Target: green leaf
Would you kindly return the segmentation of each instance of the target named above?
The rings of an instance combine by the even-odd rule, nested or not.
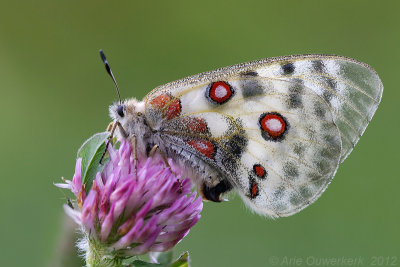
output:
[[[171,267],[190,267],[190,259],[189,254],[188,252],[184,252],[177,260],[170,265],[167,266]]]
[[[168,264],[172,262],[173,258],[173,254],[172,250],[168,250],[170,251],[162,252],[151,252],[150,254],[150,258],[151,258],[153,263],[166,264]]]
[[[102,164],[99,164],[101,157],[105,150],[106,141],[110,134],[109,132],[102,132],[94,135],[84,142],[84,143],[78,151],[77,158],[82,158],[81,174],[82,184],[84,184],[86,192],[88,192],[97,173],[102,171],[108,161],[108,158],[104,158]]]

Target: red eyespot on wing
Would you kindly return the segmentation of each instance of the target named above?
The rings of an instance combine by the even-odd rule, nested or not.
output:
[[[251,181],[250,184],[250,197],[252,198],[256,198],[254,197],[258,196],[259,192],[258,184],[254,181]]]
[[[196,133],[203,133],[207,132],[207,125],[204,119],[200,118],[195,118],[187,117],[182,120],[184,127]]]
[[[171,99],[171,97],[167,94],[162,94],[154,98],[150,101],[150,104],[157,108],[163,108]]]
[[[206,140],[190,140],[186,142],[192,147],[205,156],[211,159],[214,159],[215,149],[215,147],[210,141]]]
[[[214,102],[220,104],[224,103],[230,99],[233,95],[234,92],[231,86],[227,83],[222,81],[218,81],[211,84],[211,85],[207,91],[207,98],[208,98]]]
[[[265,178],[266,174],[267,174],[265,169],[262,165],[258,164],[256,164],[253,166],[253,170],[257,177],[259,177],[261,179]]]
[[[180,100],[176,98],[171,102],[170,103],[167,108],[165,112],[165,116],[166,116],[168,120],[170,120],[174,118],[179,116],[181,112],[181,105]]]
[[[277,113],[265,113],[261,115],[259,120],[260,126],[262,130],[263,131],[269,135],[267,136],[273,139],[277,139],[283,136],[287,128],[287,123],[283,116]]]

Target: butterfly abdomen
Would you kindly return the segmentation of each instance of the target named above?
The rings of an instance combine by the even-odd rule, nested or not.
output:
[[[231,184],[228,180],[223,178],[226,174],[214,167],[214,158],[209,158],[206,151],[204,156],[198,155],[192,151],[190,146],[176,140],[168,143],[168,145],[164,147],[166,154],[174,160],[181,168],[185,170],[184,176],[185,175],[191,178],[200,190],[200,192],[204,199],[220,203],[221,199],[220,195],[229,191],[233,188]]]

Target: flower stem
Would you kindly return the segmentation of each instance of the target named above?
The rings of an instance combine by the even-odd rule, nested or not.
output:
[[[122,259],[119,258],[109,254],[105,248],[104,246],[103,246],[99,243],[93,240],[91,240],[87,237],[85,237],[87,242],[86,251],[86,261],[87,267],[122,267]]]

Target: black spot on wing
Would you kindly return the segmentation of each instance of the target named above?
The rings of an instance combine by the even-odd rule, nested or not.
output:
[[[299,205],[302,201],[302,200],[299,194],[295,193],[292,193],[290,196],[290,203],[294,206],[295,206]]]
[[[289,98],[288,106],[291,110],[292,109],[298,108],[302,106],[301,95],[297,94],[293,94],[295,93],[291,94],[290,93]]]
[[[340,138],[338,136],[334,135],[331,135],[327,134],[323,136],[324,143],[325,142],[332,148],[330,149],[335,149],[340,148],[339,144],[340,142]]]
[[[244,135],[236,134],[230,138],[228,142],[226,142],[225,147],[234,155],[238,157],[243,153],[244,147],[246,147],[248,139],[243,136]]]
[[[282,65],[283,74],[288,75],[293,73],[295,69],[295,67],[293,63],[288,63],[284,65]]]
[[[325,89],[322,96],[323,96],[323,99],[328,102],[330,102],[334,96],[331,92]]]
[[[238,168],[239,161],[248,144],[248,139],[246,133],[242,128],[243,123],[240,119],[236,119],[234,124],[232,122],[228,129],[225,133],[226,138],[219,140],[219,146],[220,148],[216,156],[217,161],[221,163],[224,168],[231,173],[234,174]]]
[[[311,181],[316,185],[318,185],[322,179],[323,182],[323,175],[322,177],[319,173],[315,172],[309,172],[307,175],[307,176],[310,180]]]
[[[285,176],[286,177],[292,180],[298,178],[299,174],[298,166],[292,162],[290,161],[286,161],[283,167],[283,169]]]
[[[325,158],[330,159],[335,157],[335,151],[332,150],[328,148],[321,148],[319,152],[319,154],[321,158]]]
[[[324,64],[322,60],[315,60],[313,61],[312,62],[312,67],[315,72],[322,73],[326,72],[326,69]]]
[[[300,187],[300,190],[299,190],[302,197],[302,198],[307,199],[308,199],[313,196],[312,192],[308,186],[304,186]]]
[[[237,169],[238,167],[238,161],[247,145],[248,141],[248,139],[244,136],[240,134],[235,134],[228,140],[221,142],[222,149],[223,153],[223,155],[221,155],[221,162],[226,169],[231,171],[231,172]]]
[[[289,87],[289,97],[287,102],[288,106],[289,109],[293,109],[300,108],[303,106],[302,100],[302,96],[304,89],[304,88],[302,84],[303,83],[298,82],[291,84]]]
[[[321,159],[316,162],[315,161],[315,165],[317,169],[320,173],[325,174],[330,171],[330,165],[331,165],[329,161],[325,159]]]
[[[323,78],[325,83],[327,87],[332,89],[335,90],[336,90],[337,85],[337,81],[334,79],[329,77],[325,77]]]
[[[336,90],[337,83],[335,79],[329,77],[329,74],[325,64],[324,64],[322,60],[314,60],[316,61],[312,61],[312,67],[315,72],[321,74],[326,74],[317,78],[321,80],[323,86],[332,89]],[[324,95],[325,100],[330,100],[331,98],[331,96],[325,95],[327,96]],[[327,89],[325,88],[324,88],[325,90]]]
[[[317,101],[316,100],[313,104],[313,111],[314,115],[315,115],[319,118],[324,119],[326,115],[326,107],[321,103]]]
[[[299,143],[295,143],[293,149],[294,153],[300,157],[303,157],[304,155],[304,151],[305,153],[306,148],[302,143],[298,142]]]
[[[250,80],[244,80],[242,83],[242,94],[244,98],[252,97],[254,96],[258,96],[264,93],[264,89],[262,84],[258,83],[260,82],[256,80],[252,80],[248,79]]]
[[[258,76],[258,73],[255,71],[248,71],[243,73],[240,75],[245,76],[249,76],[253,77]]]
[[[283,186],[278,187],[274,192],[273,195],[275,199],[280,200],[285,196],[285,194],[286,188]]]

